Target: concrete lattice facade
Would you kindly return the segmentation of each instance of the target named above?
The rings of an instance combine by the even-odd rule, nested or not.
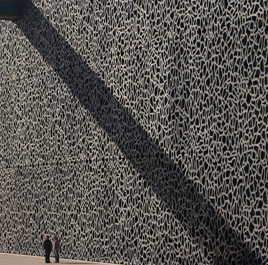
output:
[[[63,242],[62,256],[136,265],[192,265],[196,264],[239,265],[268,264],[268,242],[267,121],[268,103],[267,51],[268,47],[267,6],[264,1],[246,1],[110,0],[104,1],[96,0],[65,1],[37,0],[28,6],[26,17],[18,22],[0,22],[0,120],[0,175],[1,179],[0,198],[0,251],[40,255],[40,234],[58,232]]]

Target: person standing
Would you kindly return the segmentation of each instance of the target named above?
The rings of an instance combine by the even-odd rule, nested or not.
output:
[[[50,260],[50,256],[52,249],[52,244],[51,240],[50,240],[48,235],[47,234],[45,241],[43,242],[43,246],[45,253],[45,263],[51,263]]]
[[[59,258],[60,246],[61,248],[60,244],[60,241],[58,237],[56,236],[58,235],[55,235],[54,240],[54,249],[55,263],[59,263]]]

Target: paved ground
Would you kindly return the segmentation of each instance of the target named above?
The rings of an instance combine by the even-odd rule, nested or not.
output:
[[[21,255],[9,254],[0,253],[0,265],[36,265],[45,264],[44,259],[44,257],[38,257]],[[114,265],[116,264],[99,263],[89,262],[85,261],[73,260],[60,259],[60,264],[79,264],[98,265]],[[52,257],[51,260],[52,264],[54,263],[54,259]]]

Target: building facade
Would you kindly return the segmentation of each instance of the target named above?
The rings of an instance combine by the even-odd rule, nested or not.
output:
[[[66,1],[36,0],[28,4],[24,18],[14,22],[0,21],[0,157],[0,216],[0,252],[41,255],[40,233],[58,234],[62,241],[62,256],[66,257],[135,265],[232,265],[268,264],[268,169],[267,156],[268,148],[267,133],[268,91],[267,55],[268,46],[267,5],[262,1],[115,0],[102,1],[98,0]]]

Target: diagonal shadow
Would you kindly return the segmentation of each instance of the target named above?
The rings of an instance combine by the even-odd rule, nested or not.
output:
[[[116,144],[144,179],[145,184],[159,197],[166,207],[175,217],[181,223],[187,228],[192,237],[202,244],[214,265],[255,265],[264,264],[259,255],[255,255],[247,245],[242,241],[241,236],[237,234],[217,211],[208,200],[201,195],[192,181],[188,179],[183,166],[178,167],[152,139],[131,115],[125,107],[120,104],[97,74],[90,69],[82,58],[55,29],[36,7],[29,2],[28,11],[24,19],[16,22],[20,29],[42,56],[45,61],[50,64],[71,90],[72,94],[79,99],[80,103],[92,113],[98,123]]]

